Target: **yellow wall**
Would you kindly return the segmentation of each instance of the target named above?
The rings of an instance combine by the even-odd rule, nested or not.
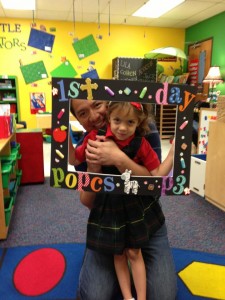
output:
[[[183,29],[161,28],[121,25],[110,25],[110,34],[108,24],[102,24],[98,29],[98,24],[92,23],[79,23],[67,22],[35,20],[36,24],[36,29],[40,29],[40,25],[44,25],[47,32],[55,35],[55,40],[52,53],[48,53],[31,47],[27,45],[30,33],[30,25],[33,20],[17,19],[7,19],[2,18],[0,25],[0,74],[14,75],[18,77],[19,87],[20,115],[20,119],[26,121],[28,128],[36,128],[36,116],[30,113],[30,101],[29,96],[31,92],[44,92],[46,97],[46,111],[51,112],[51,77],[50,73],[61,64],[61,57],[66,57],[70,62],[78,73],[77,77],[86,72],[90,61],[94,61],[96,70],[101,79],[108,79],[112,78],[112,59],[116,57],[144,57],[144,54],[155,48],[167,46],[172,46],[184,49],[184,44],[185,32]],[[37,87],[34,87],[30,84],[26,84],[22,75],[20,68],[20,59],[23,65],[43,61],[49,76],[47,79],[36,81]],[[82,60],[79,60],[72,46],[73,38],[83,39],[90,34],[93,35],[100,51]],[[163,63],[166,73],[170,74],[169,70],[171,63]],[[19,24],[20,32],[16,32],[16,27],[18,29],[15,24]],[[57,30],[54,32],[49,32],[52,27]],[[75,27],[75,32],[74,37],[70,34],[74,32]],[[100,34],[102,39],[96,38]],[[16,38],[15,47],[13,44]],[[7,26],[1,24],[10,24]],[[32,53],[36,50],[36,54]]]

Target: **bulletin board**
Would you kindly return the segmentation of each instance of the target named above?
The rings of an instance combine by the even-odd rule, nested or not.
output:
[[[213,108],[202,108],[200,109],[199,122],[198,141],[197,153],[200,154],[206,154],[207,152],[208,141],[209,127],[209,122],[217,119],[217,110]]]
[[[211,38],[207,38],[209,39],[198,41],[191,43],[188,47],[188,61],[189,83],[197,87],[196,101],[201,100],[206,100],[208,96],[208,92],[209,86],[207,83],[203,83],[203,80],[206,76],[208,72],[211,65],[212,50],[213,44],[213,39]]]
[[[112,60],[112,77],[116,79],[123,80],[136,80],[141,81],[156,82],[157,80],[157,60],[155,59],[140,58],[130,57],[117,57]]]

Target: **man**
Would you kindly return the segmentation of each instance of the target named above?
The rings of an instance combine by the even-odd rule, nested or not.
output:
[[[164,217],[161,207],[160,202],[149,196],[149,201],[155,202],[152,206],[152,211],[154,216],[152,221],[155,222],[157,230],[150,237],[148,246],[142,249],[142,253],[145,263],[147,278],[147,300],[174,300],[176,296],[176,277],[172,255],[169,245]],[[81,300],[120,300],[122,296],[118,296],[119,290],[119,286],[114,267],[113,256],[101,254],[86,248],[86,251],[79,279],[79,296]],[[136,175],[142,175],[144,167],[137,164],[123,153],[112,140],[107,141],[103,143],[101,142],[89,140],[86,153],[87,162],[91,165],[96,159],[100,165],[114,165],[121,172],[126,169],[130,169]],[[91,129],[98,129],[104,126],[106,120],[107,102],[101,101],[71,100],[71,111],[88,133]],[[146,138],[149,138],[151,146],[159,151],[160,140],[155,131]],[[70,143],[69,152],[69,156],[70,164],[73,164],[74,154],[74,148]],[[90,169],[86,165],[86,170],[95,172]]]

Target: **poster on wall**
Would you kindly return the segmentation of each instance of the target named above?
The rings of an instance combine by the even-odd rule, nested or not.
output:
[[[200,59],[197,58],[189,60],[188,64],[189,80],[191,85],[193,85],[197,86],[198,82],[198,72],[199,64],[199,60]]]
[[[92,69],[94,70],[91,70],[85,73],[81,74],[81,77],[84,78],[99,79],[99,76],[96,69]]]
[[[33,92],[31,93],[30,94],[30,106],[31,114],[35,114],[41,111],[44,112],[46,111],[46,104],[45,93],[41,92]]]
[[[51,53],[53,48],[55,36],[44,31],[39,30],[32,28],[31,29],[30,34],[28,42],[28,46],[34,47],[34,48]]]
[[[48,75],[43,61],[39,61],[39,62],[32,63],[27,65],[24,65],[20,66],[20,68],[26,84],[32,83],[36,81],[48,78]]]
[[[74,41],[74,43],[72,44],[75,51],[79,59],[80,60],[81,60],[99,51],[99,49],[95,40],[92,34],[91,34],[86,37],[80,40]]]
[[[61,77],[59,76],[68,77],[74,77],[78,74],[77,72],[72,65],[69,60],[65,60],[65,61],[60,64],[62,65],[60,65],[50,72],[51,76],[54,77]]]
[[[188,85],[161,83],[153,83],[137,81],[117,80],[112,80],[69,78],[52,78],[52,127],[53,135],[51,149],[51,155],[50,186],[57,188],[64,188],[89,191],[103,193],[103,192],[121,194],[127,193],[159,195],[178,195],[190,193],[189,185],[192,131],[193,111],[196,88]],[[112,173],[94,173],[74,171],[69,170],[69,159],[68,155],[70,130],[70,106],[73,101],[84,101],[82,105],[89,101],[97,101],[95,102],[102,101],[131,102],[138,106],[142,103],[151,103],[155,105],[176,105],[176,116],[175,149],[173,163],[173,170],[172,175],[155,177],[151,176],[134,176],[128,172],[131,176],[129,178],[129,190],[127,187],[126,174],[119,175]],[[83,110],[81,114],[83,117]]]

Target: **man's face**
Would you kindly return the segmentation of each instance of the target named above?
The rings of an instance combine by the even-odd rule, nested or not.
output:
[[[84,100],[80,100],[73,99],[71,102],[72,109],[75,114],[75,116],[77,119],[87,132],[89,132],[94,129],[99,129],[103,127],[106,123],[106,120],[107,102],[105,101],[96,100],[92,101]]]

